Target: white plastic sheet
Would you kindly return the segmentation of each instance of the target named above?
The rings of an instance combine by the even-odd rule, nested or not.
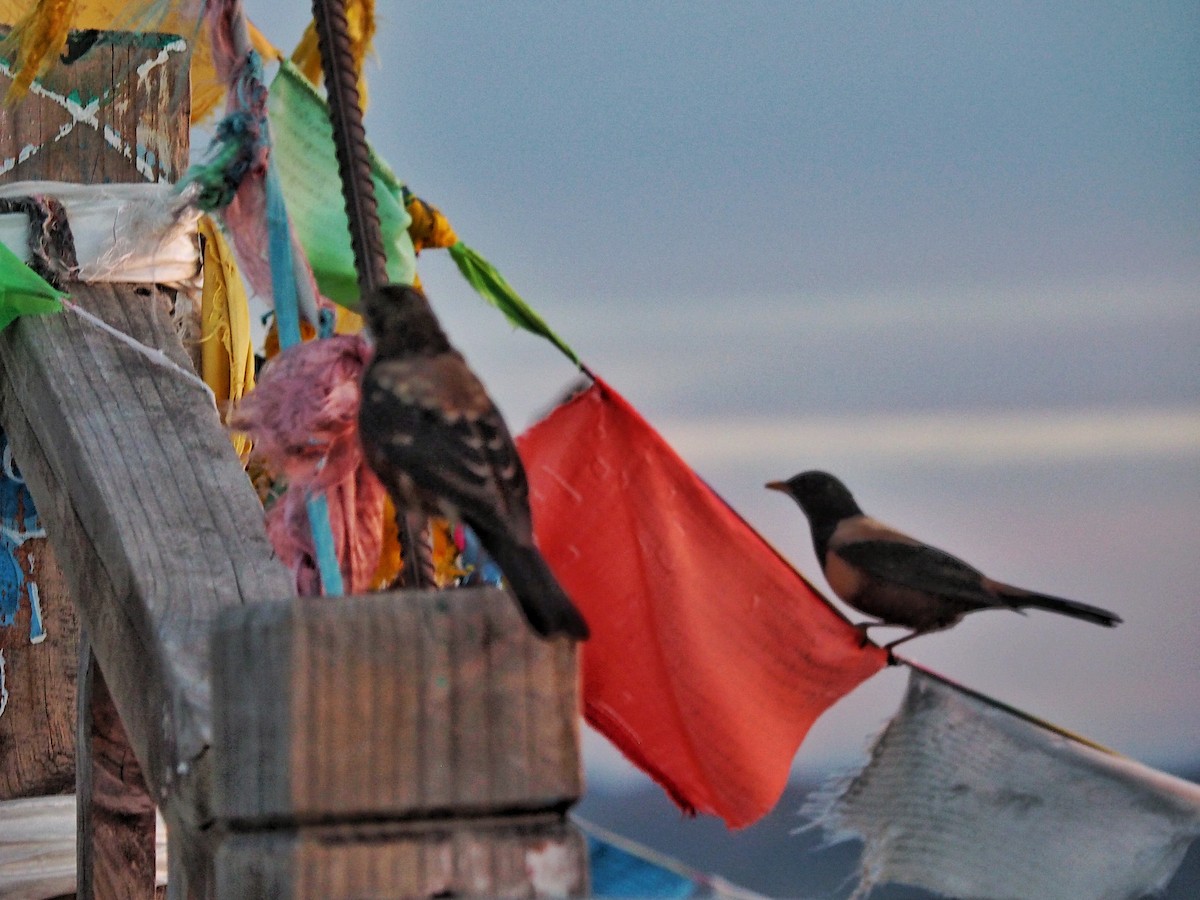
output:
[[[92,282],[188,284],[199,275],[201,262],[197,234],[199,211],[169,183],[83,185],[59,182],[38,181],[0,184],[0,199],[44,195],[57,199],[65,208],[79,263],[78,280]],[[0,214],[0,240],[26,262],[30,261],[28,216],[18,213]]]

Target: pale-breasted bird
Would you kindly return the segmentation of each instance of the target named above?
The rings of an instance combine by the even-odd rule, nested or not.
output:
[[[407,285],[389,284],[363,300],[364,315],[375,342],[374,357],[363,373],[360,436],[367,461],[391,494],[397,509],[440,516],[469,525],[504,574],[528,622],[542,636],[562,634],[581,641],[589,635],[587,624],[559,584],[534,543],[526,474],[506,424],[478,378],[448,340],[423,293]]]
[[[984,609],[1043,609],[1110,627],[1122,622],[1120,617],[1101,608],[1024,589],[993,580],[969,564],[941,550],[923,543],[863,513],[848,489],[836,477],[821,471],[806,471],[786,481],[769,482],[765,487],[788,494],[797,502],[809,520],[815,552],[830,587],[848,605],[880,621],[860,625],[865,641],[867,629],[881,624],[912,628],[912,633],[885,646],[889,649],[916,636],[950,627],[968,613]]]

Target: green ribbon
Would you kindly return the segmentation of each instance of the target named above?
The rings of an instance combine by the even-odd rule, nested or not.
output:
[[[582,364],[573,349],[554,333],[536,311],[525,302],[489,262],[460,240],[449,248],[449,252],[464,277],[485,300],[501,311],[514,326],[540,336],[549,341],[573,362],[577,367]]]

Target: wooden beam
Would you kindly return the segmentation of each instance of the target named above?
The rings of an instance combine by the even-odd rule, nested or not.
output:
[[[178,38],[162,35],[72,32],[63,59],[35,84],[22,103],[0,107],[0,180],[93,183],[177,180],[188,161],[188,85],[185,46]],[[38,591],[47,639],[36,646],[18,644],[10,649],[22,692],[8,718],[15,734],[32,726],[45,734],[49,752],[44,758],[47,776],[76,780],[76,689],[78,625],[68,593],[88,592],[87,579],[64,577],[43,539],[26,542],[17,552],[18,562],[29,565],[27,587],[30,608]],[[121,859],[129,847],[145,848],[153,838],[153,819],[144,814],[145,807],[153,808],[140,777],[124,783],[125,797],[101,790],[112,778],[91,778],[92,721],[103,725],[102,760],[131,756],[118,715],[106,690],[100,690],[81,707],[84,787],[96,786],[98,807],[93,814],[91,790],[83,789],[79,806],[84,839],[78,842],[85,873],[82,896],[91,896],[91,860]],[[37,789],[27,767],[18,771],[9,789],[23,793]],[[101,866],[96,880],[101,889],[117,885],[121,868]],[[4,420],[39,419],[40,410],[9,410],[6,403]],[[6,90],[10,81],[7,59],[0,68],[0,91]],[[136,816],[117,815],[122,806],[143,810]],[[63,732],[56,724],[69,719],[71,728]],[[93,841],[92,819],[98,823]]]
[[[147,356],[72,313],[17,322],[0,335],[0,418],[25,473],[93,642],[94,651],[149,786],[171,826],[172,868],[183,862],[171,889],[177,897],[206,893],[207,748],[210,737],[208,626],[221,607],[253,599],[290,596],[292,581],[273,557],[261,523],[263,514],[204,389],[183,374],[190,366],[170,317],[171,292],[154,286],[70,286],[72,300],[150,350]],[[188,103],[186,48],[171,35],[72,34],[67,56],[74,60],[53,69],[19,107],[0,107],[0,156],[7,180],[46,179],[92,183],[178,179],[188,163]]]
[[[171,827],[200,828],[207,824],[205,753],[211,738],[211,701],[207,649],[209,626],[222,609],[251,599],[286,597],[293,591],[290,576],[274,556],[262,524],[262,509],[204,387],[187,374],[188,359],[173,330],[166,292],[146,287],[79,285],[72,299],[137,343],[164,353],[159,362],[73,313],[21,319],[0,335],[0,415],[60,556],[108,684],[146,778]]]
[[[491,821],[435,821],[413,826],[393,822],[355,828],[343,826],[312,826],[301,829],[240,833],[223,843],[217,853],[217,898],[233,900],[301,900],[305,898],[344,900],[456,897],[588,897],[585,839],[573,824],[555,815],[536,817],[508,817]]]
[[[14,106],[0,104],[0,182],[35,180],[102,183],[177,179],[188,163],[187,80],[180,39],[162,35],[105,34],[72,32],[66,53],[74,60],[57,66],[37,82],[25,100]],[[78,663],[78,624],[70,595],[46,537],[26,539],[11,553],[25,580],[16,622],[0,632],[9,702],[0,721],[0,799],[62,793],[75,789],[76,668]],[[8,90],[10,60],[0,61],[0,94]],[[35,600],[41,614],[41,636],[31,630]]]
[[[564,816],[581,791],[576,647],[567,640],[542,641],[531,632],[505,591],[490,589],[406,591],[330,600],[313,598],[230,609],[220,617],[214,636],[214,814],[226,834],[217,853],[218,897],[240,897],[503,896],[545,893],[576,895],[587,889],[585,843]]]

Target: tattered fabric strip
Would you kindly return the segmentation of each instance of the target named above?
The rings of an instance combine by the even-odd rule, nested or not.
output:
[[[254,441],[254,456],[265,461],[274,473],[288,480],[288,489],[268,512],[268,533],[282,561],[293,571],[299,594],[311,596],[321,593],[317,575],[317,546],[306,523],[306,497],[317,493],[327,496],[332,538],[345,586],[353,593],[371,589],[379,558],[385,490],[365,464],[357,434],[361,372],[371,352],[364,337],[345,335],[299,344],[281,352],[265,366],[255,390],[247,395],[228,418],[230,426],[250,434]]]
[[[30,268],[4,242],[0,240],[0,331],[5,328],[18,317],[26,315],[51,314],[61,311],[63,294]]]
[[[266,116],[267,91],[262,79],[261,59],[251,48],[243,12],[239,0],[225,0],[210,12],[215,66],[230,86],[228,113],[218,129],[219,137],[211,162],[191,169],[186,179],[211,199],[213,187],[226,189],[209,208],[221,208],[223,219],[234,240],[242,270],[256,292],[274,306],[279,339],[285,349],[299,345],[301,337],[300,316],[313,325],[319,322],[317,290],[289,222],[276,164],[271,153],[271,132]],[[327,596],[343,593],[343,583],[327,500],[317,492],[304,500],[323,591]]]
[[[14,76],[3,99],[5,105],[14,105],[24,98],[35,78],[40,77],[55,63],[66,45],[69,29],[77,12],[78,0],[41,0],[18,22],[0,46],[0,52],[9,57],[15,57]]]
[[[28,257],[25,261],[38,275],[57,288],[61,288],[65,282],[76,280],[78,270],[78,261],[65,206],[55,198],[44,195],[14,197],[0,197],[0,218],[14,214],[24,215],[28,219],[27,238]]]
[[[1074,737],[1068,733],[924,671],[913,668],[903,706],[875,742],[866,768],[805,809],[833,840],[858,837],[864,841],[859,898],[877,885],[893,881],[967,900],[1006,898],[1010,900],[1134,900],[1164,887],[1200,830],[1200,787]]]
[[[38,181],[0,184],[0,199],[49,198],[64,208],[77,262],[73,280],[92,282],[191,284],[201,272],[197,228],[200,212],[191,205],[191,195],[180,195],[168,184],[107,184],[87,185]],[[27,210],[0,214],[0,241],[27,263],[38,259],[30,242],[30,217]],[[43,239],[35,235],[35,245]]]
[[[483,299],[503,313],[512,325],[544,338],[552,344],[578,367],[582,366],[580,359],[572,348],[554,332],[535,310],[521,298],[495,267],[476,251],[462,242],[442,212],[417,196],[405,191],[406,208],[412,220],[409,229],[417,253],[426,247],[446,249],[467,281]]]
[[[181,79],[180,90],[191,84],[191,120],[198,123],[216,108],[224,94],[224,85],[215,72],[207,28],[201,27],[203,10],[213,5],[203,0],[33,0],[0,0],[0,21],[19,23],[5,43],[13,58],[14,82],[9,91],[9,99],[16,100],[31,86],[36,92],[37,84],[31,80],[42,75],[65,58],[79,58],[72,53],[73,36],[92,31],[151,33],[182,36],[176,51],[186,48],[189,58],[189,79]]]
[[[278,180],[267,111],[267,91],[258,54],[249,50],[238,58],[229,57],[235,24],[227,21],[224,28],[214,29],[214,47],[224,48],[215,57],[233,83],[229,94],[230,108],[218,126],[205,161],[191,166],[179,186],[184,193],[194,191],[198,207],[205,211],[219,214],[232,241],[241,271],[255,294],[271,305],[276,305],[276,292],[283,280],[291,283],[290,294],[280,301],[277,312],[297,310],[303,320],[314,326],[319,322],[317,287],[303,251],[291,225],[278,190],[271,189],[271,183]],[[286,240],[288,261],[272,257],[273,250],[283,249]],[[228,16],[240,15],[240,5],[232,3]],[[290,276],[282,273],[280,266],[291,265]]]
[[[231,249],[213,220],[206,216],[199,222],[204,241],[204,280],[200,312],[201,375],[214,393],[220,413],[225,416],[231,403],[236,403],[255,386],[255,364],[247,296]],[[245,435],[234,433],[232,439],[236,451],[244,459],[249,453],[249,440]]]
[[[360,108],[365,112],[368,105],[367,83],[363,73],[365,60],[371,49],[376,29],[375,6],[374,0],[345,0],[344,10],[351,53],[356,74]],[[315,23],[310,21],[289,60],[312,84],[320,84],[323,79],[322,65]]]

